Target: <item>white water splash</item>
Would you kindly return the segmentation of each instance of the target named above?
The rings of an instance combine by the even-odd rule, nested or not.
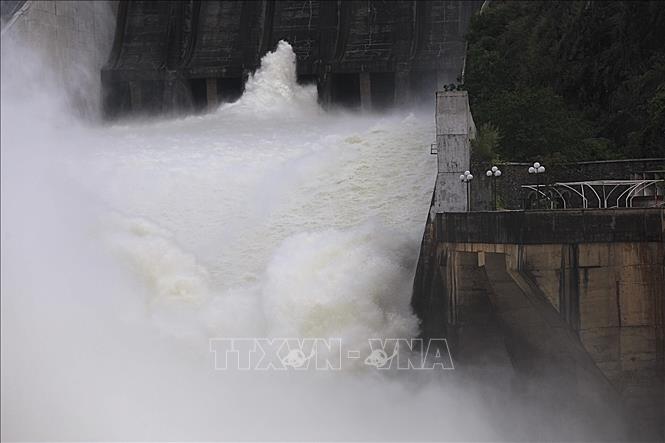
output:
[[[262,59],[260,69],[250,76],[245,86],[245,91],[243,95],[237,102],[221,106],[225,112],[234,111],[252,115],[260,119],[265,118],[266,114],[273,118],[277,114],[285,114],[290,116],[322,112],[317,103],[317,92],[316,85],[301,86],[297,84],[296,67],[296,56],[290,44],[283,40],[278,43],[275,51],[267,53]]]
[[[418,326],[409,308],[410,286],[436,168],[428,147],[434,135],[431,113],[381,116],[320,112],[313,88],[297,86],[291,48],[283,42],[250,80],[244,98],[209,115],[121,126],[87,128],[67,123],[51,91],[31,88],[21,95],[22,78],[47,73],[2,46],[2,440],[324,440],[400,440],[441,439],[494,440],[510,414],[492,386],[481,395],[436,376],[408,373],[393,378],[356,370],[337,374],[213,372],[207,339],[220,336],[337,335],[359,346],[369,337],[413,336]],[[514,413],[527,422],[544,422],[527,408]],[[520,429],[510,425],[509,437],[527,439]]]

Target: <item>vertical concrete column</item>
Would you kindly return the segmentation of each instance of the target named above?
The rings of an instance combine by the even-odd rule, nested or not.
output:
[[[433,209],[434,212],[464,212],[467,207],[466,185],[459,180],[459,175],[470,168],[470,140],[473,136],[474,127],[470,112],[466,91],[454,92],[448,92],[438,91],[436,105],[437,158],[438,168]],[[470,186],[474,185],[472,180]],[[479,177],[479,173],[474,174]]]
[[[330,73],[324,73],[319,75],[317,85],[319,100],[321,104],[325,107],[330,107],[332,103],[332,81]]]
[[[141,110],[142,106],[142,101],[140,85],[139,81],[129,81],[130,98],[130,102],[132,111],[136,111]]]
[[[252,73],[252,71],[246,68],[242,70],[242,77],[243,93],[244,91],[244,85],[246,85],[249,78]]]
[[[559,310],[562,317],[574,330],[578,331],[580,327],[580,281],[579,258],[579,249],[577,244],[567,244],[562,246],[561,255],[561,259],[559,289]]]
[[[360,93],[361,107],[362,111],[366,112],[370,111],[372,107],[371,98],[371,87],[370,72],[361,72],[359,75],[359,81]]]
[[[162,97],[162,112],[170,112],[175,109],[174,86],[174,80],[173,75],[169,74],[165,80],[165,84]]]
[[[459,277],[458,252],[453,250],[447,250],[444,272],[446,273],[446,284],[445,291],[448,317],[446,322],[450,325],[457,325],[458,303],[457,285]]]
[[[207,106],[209,110],[215,109],[217,107],[218,103],[217,78],[206,78],[206,83]]]
[[[409,71],[396,71],[395,74],[395,96],[394,98],[395,106],[404,106],[410,104],[410,75]]]

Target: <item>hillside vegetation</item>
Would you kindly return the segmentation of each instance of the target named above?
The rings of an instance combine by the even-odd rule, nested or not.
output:
[[[513,161],[545,160],[550,162],[624,158],[665,157],[665,2],[657,1],[543,1],[494,1],[472,20],[469,33],[465,85],[470,95],[472,111],[482,137],[493,144],[479,147],[485,155]]]

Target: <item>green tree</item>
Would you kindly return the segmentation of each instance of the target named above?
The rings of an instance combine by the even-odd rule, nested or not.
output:
[[[474,154],[478,155],[480,159],[489,161],[498,160],[497,149],[501,140],[501,135],[499,130],[490,123],[485,123],[478,128],[476,136],[471,142],[471,144]]]
[[[509,160],[554,159],[577,160],[631,157],[665,156],[664,104],[665,64],[665,1],[618,1],[612,2],[590,1],[493,1],[483,13],[472,18],[469,34],[465,86],[469,92],[475,121],[480,126],[491,122],[503,136],[496,150],[497,154]]]

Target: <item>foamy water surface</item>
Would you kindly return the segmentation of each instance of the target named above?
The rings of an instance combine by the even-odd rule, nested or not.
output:
[[[243,98],[206,115],[164,120],[120,122],[109,126],[83,124],[69,116],[55,86],[25,90],[16,85],[40,83],[45,67],[3,41],[2,132],[2,437],[7,440],[184,439],[340,440],[493,439],[507,430],[512,438],[523,437],[494,389],[449,382],[446,374],[411,371],[385,374],[355,366],[340,372],[250,372],[214,371],[208,341],[212,337],[342,337],[350,348],[363,348],[368,338],[417,337],[419,327],[409,305],[418,250],[437,167],[428,147],[434,138],[434,120],[430,109],[375,115],[323,110],[317,105],[315,87],[296,84],[294,54],[286,42],[264,58],[262,68],[249,80]]]

